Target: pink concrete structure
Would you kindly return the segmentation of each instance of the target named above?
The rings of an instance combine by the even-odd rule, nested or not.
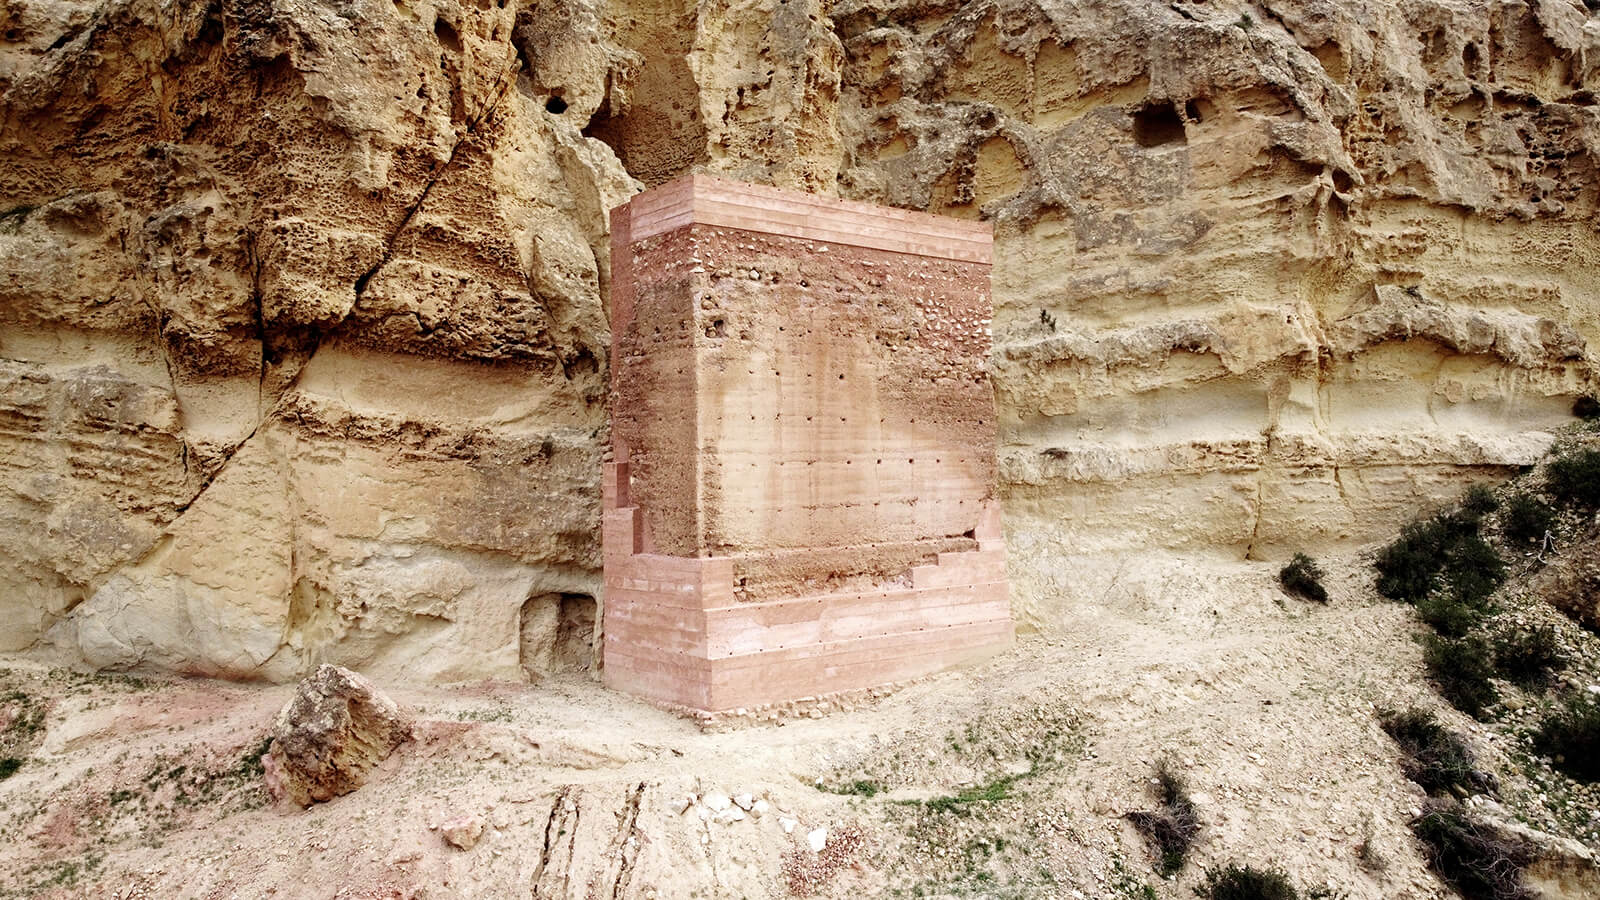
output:
[[[995,495],[995,409],[988,375],[991,235],[986,225],[691,175],[638,196],[612,213],[612,456],[604,475],[604,675],[607,685],[691,709],[719,712],[863,688],[916,677],[1010,645],[1012,635],[999,508]]]

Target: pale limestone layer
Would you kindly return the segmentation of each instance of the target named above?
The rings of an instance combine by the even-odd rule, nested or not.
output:
[[[689,169],[992,222],[999,458],[1018,615],[1047,627],[1063,604],[1094,601],[1097,572],[1152,548],[1267,558],[1370,539],[1475,481],[1532,461],[1594,380],[1593,342],[1600,334],[1599,20],[1580,2],[1286,0],[1270,4],[1053,0],[787,0],[546,4],[198,2],[18,0],[0,54],[0,527],[0,604],[6,649],[45,648],[107,666],[175,668],[286,679],[325,659],[434,679],[517,674],[519,612],[531,597],[598,595],[599,492],[607,347],[607,209]]]

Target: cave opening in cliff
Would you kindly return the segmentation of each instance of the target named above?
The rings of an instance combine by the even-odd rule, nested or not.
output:
[[[565,673],[586,673],[594,667],[593,645],[596,616],[596,600],[586,593],[537,593],[524,602],[519,616],[519,662],[526,676],[533,679],[547,675]]]
[[[1133,131],[1135,140],[1140,146],[1149,148],[1173,144],[1187,144],[1184,119],[1173,103],[1163,102],[1144,105],[1133,113]]]

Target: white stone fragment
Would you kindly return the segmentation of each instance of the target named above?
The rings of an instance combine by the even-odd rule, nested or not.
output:
[[[808,845],[812,851],[820,853],[825,847],[827,842],[828,832],[827,827],[820,827],[807,833],[807,841]]]
[[[724,825],[742,821],[746,818],[745,813],[736,807],[731,807],[717,813],[712,820]]]

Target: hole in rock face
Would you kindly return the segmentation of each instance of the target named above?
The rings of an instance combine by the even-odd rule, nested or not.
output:
[[[594,636],[596,605],[594,598],[586,594],[564,593],[546,593],[532,595],[523,605],[520,617],[519,660],[525,675],[531,679],[559,673],[588,673],[595,667]]]
[[[1333,169],[1332,176],[1335,189],[1341,193],[1348,193],[1354,188],[1355,184],[1353,177],[1348,173],[1341,169]]]
[[[443,19],[435,19],[434,30],[436,37],[442,46],[453,52],[461,53],[463,46],[459,34],[453,25]]]
[[[1156,103],[1144,106],[1133,113],[1133,131],[1135,140],[1141,147],[1154,147],[1173,144],[1186,144],[1186,136],[1183,119],[1171,103]]]
[[[546,100],[545,107],[548,112],[558,115],[563,113],[567,110],[568,106],[567,102],[559,95],[553,95]]]

